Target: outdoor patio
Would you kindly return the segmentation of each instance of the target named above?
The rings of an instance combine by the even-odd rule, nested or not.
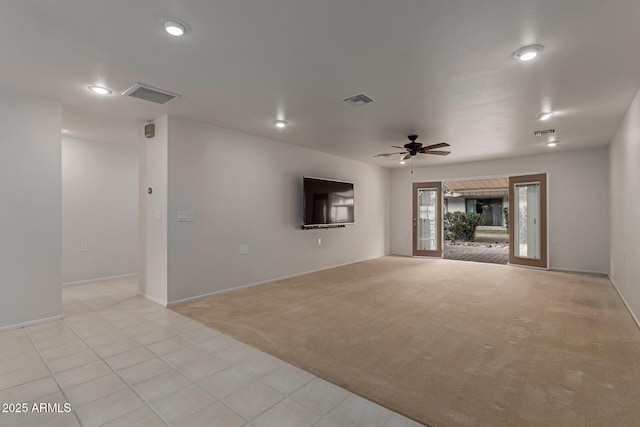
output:
[[[507,230],[502,227],[480,226],[476,232],[476,236],[473,242],[456,242],[446,241],[443,253],[445,259],[501,264],[508,265],[509,253],[509,236]]]

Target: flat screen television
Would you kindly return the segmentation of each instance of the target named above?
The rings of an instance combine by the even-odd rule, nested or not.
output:
[[[354,223],[354,187],[353,183],[341,181],[324,179],[312,177],[304,177],[303,187],[304,191],[304,213],[303,218],[305,226],[340,225]]]

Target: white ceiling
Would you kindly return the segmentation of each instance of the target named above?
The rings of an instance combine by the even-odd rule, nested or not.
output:
[[[418,133],[423,144],[450,142],[452,153],[449,157],[419,156],[413,166],[547,152],[546,140],[533,137],[532,130],[556,127],[560,150],[607,144],[640,85],[640,2],[636,0],[483,0],[447,1],[425,0],[108,0],[3,0],[0,18],[0,88],[61,101],[65,107],[63,120],[71,135],[101,141],[136,144],[138,124],[167,113],[187,117],[223,127],[389,167],[399,166],[397,158],[372,158],[375,154],[394,150],[387,146],[405,144],[407,134]],[[118,95],[137,81],[178,93],[183,96],[163,106]],[[510,58],[517,48],[538,42],[546,47],[540,57],[527,64]],[[162,23],[164,17],[182,19],[193,29],[180,39],[163,32]],[[354,108],[341,99],[362,92],[376,100],[373,104]],[[112,88],[114,95],[99,98],[85,88],[93,83]],[[534,114],[550,109],[558,114],[545,123],[535,121]],[[271,124],[277,118],[289,121],[287,130],[276,130]]]

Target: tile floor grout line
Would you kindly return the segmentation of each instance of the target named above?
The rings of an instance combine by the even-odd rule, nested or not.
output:
[[[43,357],[40,350],[36,344],[27,328],[24,327],[25,333],[34,347],[40,358],[45,366],[49,372],[53,381],[54,381],[56,385],[67,402],[71,403],[67,396],[55,377],[53,372]],[[72,407],[72,411],[76,419],[81,427],[84,425],[79,418],[78,414],[76,412]],[[76,335],[78,334],[72,329]]]
[[[144,404],[147,407],[161,419],[168,427],[172,425],[166,420],[143,398],[138,393],[116,370],[112,368],[100,354],[98,354],[102,361],[127,385],[128,389],[132,391]],[[121,415],[115,419],[102,424],[103,425],[116,420],[133,413],[143,408],[141,407]],[[111,323],[99,313],[95,311],[89,306],[85,304],[91,311],[104,320]],[[86,342],[83,337],[78,335],[80,339],[94,351],[91,345]],[[68,325],[73,331],[77,334],[76,330],[72,326]],[[121,391],[121,390],[110,394],[104,397],[110,396]],[[146,346],[140,346],[146,348]],[[76,413],[76,417],[79,418],[77,415]],[[81,300],[77,300],[81,302]],[[83,425],[81,422],[81,426]]]
[[[185,377],[192,382],[192,384],[196,386],[204,392],[211,396],[215,401],[205,407],[198,410],[190,414],[185,419],[195,414],[203,411],[217,403],[221,404],[244,420],[246,420],[245,424],[249,424],[253,420],[248,420],[244,417],[239,414],[225,403],[223,400],[218,398],[210,393],[205,389],[203,387],[200,382],[218,374],[219,373],[232,367],[239,368],[232,364],[222,370],[215,373],[200,380],[196,381],[185,375],[181,372],[177,366],[163,358],[168,354],[173,353],[173,351],[162,355],[155,355],[162,360],[170,366],[177,372]],[[177,333],[174,335],[183,339],[191,345],[206,352],[206,353],[210,355],[214,355],[198,345],[192,342]],[[167,397],[184,390],[184,388],[170,393],[162,398]],[[241,388],[234,392],[234,393],[245,388],[252,383],[250,383],[245,386]],[[231,363],[222,359],[218,357],[221,360],[226,363]],[[179,351],[183,349],[177,349],[174,351]],[[205,325],[202,326],[212,329]],[[193,320],[188,318],[187,318],[187,320]],[[172,424],[166,423],[170,426]]]
[[[256,380],[245,385],[222,399],[219,399],[214,396],[220,402],[235,413],[238,413],[227,405],[223,400],[231,395],[247,388],[251,385],[259,382],[264,385],[273,389],[284,396],[284,397],[249,420],[241,416],[241,418],[246,419],[247,423],[251,423],[259,417],[271,409],[285,400],[290,399],[320,417],[318,421],[319,423],[327,415],[345,401],[352,393],[345,389],[347,392],[346,396],[339,401],[328,413],[324,415],[311,408],[290,396],[317,378],[326,381],[316,375],[295,366],[296,365],[291,365],[314,376],[313,378],[290,393],[283,393],[263,381],[263,378],[274,372],[289,363],[270,354],[249,345],[204,324],[198,322],[204,327],[215,331],[222,335],[234,340],[251,348],[283,362],[283,365],[273,370],[261,377],[255,375],[249,372],[232,362],[223,359],[216,355],[216,357],[231,365],[224,370],[232,367],[239,370],[244,373],[255,379]],[[191,344],[207,352],[207,353],[215,356],[217,352],[211,353],[198,344],[191,341],[186,338],[181,337]],[[198,383],[223,371],[219,371],[198,381],[193,381],[201,388],[203,387]],[[162,358],[162,356],[158,356],[173,367],[174,365]],[[188,318],[186,320],[194,320]],[[179,349],[174,351],[181,351]],[[224,351],[224,349],[219,351]]]
[[[203,391],[215,399],[215,402],[212,403],[204,408],[201,409],[189,415],[190,416],[202,411],[217,403],[221,403],[235,414],[236,414],[246,421],[246,425],[247,424],[251,423],[252,420],[247,420],[246,418],[239,414],[225,403],[223,400],[224,399],[237,392],[244,389],[255,382],[255,381],[252,382],[240,388],[232,393],[228,396],[226,396],[222,399],[220,399],[209,392],[199,383],[218,374],[224,371],[233,367],[237,369],[239,369],[239,368],[232,364],[231,364],[226,368],[202,379],[197,381],[192,380],[191,378],[185,375],[181,372],[180,372],[179,368],[163,358],[166,354],[161,356],[160,355],[156,355],[157,357],[162,359],[165,363],[169,364],[177,372],[184,376],[191,381],[193,385],[195,385]],[[172,395],[183,390],[185,388],[178,390],[171,393],[164,397],[166,397]],[[203,351],[207,351],[198,346],[197,347],[197,348],[202,349]],[[174,351],[179,351],[183,349],[178,349]],[[230,363],[228,362],[223,360],[223,359],[219,359],[224,361],[226,363]],[[206,352],[210,355],[212,353]],[[195,346],[195,344],[189,343],[191,344]],[[256,380],[260,380],[258,379],[256,378]],[[188,339],[187,342],[189,342]],[[252,374],[251,377],[253,377]],[[280,402],[279,400],[278,403]],[[172,424],[167,424],[170,425]]]
[[[179,335],[177,335],[195,347],[204,351],[208,354],[216,357],[224,362],[230,365],[226,368],[202,379],[197,381],[192,380],[188,377],[192,382],[205,392],[213,397],[217,401],[207,406],[207,408],[218,402],[222,404],[236,414],[247,421],[247,425],[275,406],[290,397],[290,394],[283,393],[267,384],[262,381],[263,377],[259,377],[250,373],[234,363],[223,359],[216,355],[216,353],[212,353],[203,348],[198,344],[191,341]],[[224,402],[224,399],[238,392],[247,388],[254,383],[258,382],[270,388],[283,395],[284,397],[273,404],[261,412],[251,419],[248,419],[239,414]],[[214,396],[201,386],[200,382],[212,377],[230,368],[235,368],[248,375],[255,380],[239,388],[229,395],[221,399]],[[173,367],[179,372],[179,368],[164,358],[165,355],[157,356]],[[303,405],[305,407],[322,418],[322,415]],[[218,332],[220,332],[206,325],[200,324],[204,327]],[[228,337],[242,344],[248,345],[232,337]],[[296,391],[313,380],[313,379],[294,390]],[[281,366],[266,374],[268,375],[281,367]],[[262,351],[251,346],[248,347],[258,351]],[[196,413],[206,409],[206,407],[196,412]],[[277,358],[275,358],[284,362],[283,367],[287,363]],[[179,351],[183,349],[178,349],[174,351]],[[194,320],[188,318],[186,320]],[[171,394],[177,393],[179,390]],[[291,399],[298,403],[295,399]],[[316,378],[315,374],[313,378]]]
[[[324,415],[320,413],[309,407],[303,403],[292,397],[291,399],[297,403],[310,410],[315,413],[320,415],[321,419],[325,418],[339,406],[351,395],[355,395],[355,394],[343,388],[331,383],[324,379],[316,376],[317,378],[343,390],[347,392],[346,396],[343,398],[335,405]],[[304,385],[308,385],[311,381],[310,382]]]
[[[204,351],[208,354],[213,356],[224,362],[229,364],[229,366],[220,371],[219,371],[197,381],[195,381],[188,377],[192,382],[205,392],[213,397],[217,402],[221,403],[226,407],[239,416],[247,421],[247,424],[251,423],[252,421],[256,419],[265,412],[272,408],[290,396],[275,389],[269,385],[262,382],[262,378],[257,376],[250,373],[238,366],[234,363],[223,359],[218,356],[214,353],[209,352],[198,344],[191,341],[183,337],[178,334],[177,336],[179,336],[193,346]],[[225,403],[224,400],[231,395],[245,389],[256,382],[259,382],[264,385],[273,389],[284,396],[284,398],[279,400],[271,406],[270,406],[251,419],[248,419],[239,414]],[[239,370],[244,373],[250,376],[254,381],[241,387],[222,399],[220,399],[214,396],[201,386],[200,382],[212,377],[232,367]],[[173,367],[179,372],[179,368],[175,365],[163,358],[171,352],[164,355],[158,357]],[[197,322],[205,328],[220,332],[212,328],[199,322]],[[235,339],[236,338],[228,337],[243,344],[242,342]],[[253,347],[249,346],[253,349],[260,351],[262,351]],[[270,373],[280,368],[277,368],[267,374],[268,375]],[[193,321],[193,319],[186,318],[187,320]],[[208,406],[206,407],[212,406],[215,402]],[[178,349],[174,351],[179,351],[182,349]],[[196,412],[204,410],[204,408]],[[172,393],[173,394],[177,392]]]
[[[215,401],[205,407],[198,410],[188,415],[190,416],[202,411],[217,403],[221,403],[235,414],[236,414],[247,421],[247,424],[251,422],[251,420],[247,420],[227,405],[220,399],[214,396],[201,386],[198,381],[195,381],[189,377],[185,375],[180,372],[179,368],[162,357],[166,355],[158,355],[152,352],[154,356],[158,358],[169,365],[174,370],[180,374],[185,376],[190,382],[208,395],[212,397]],[[148,407],[157,415],[159,416],[161,420],[169,426],[173,425],[161,415],[155,409],[151,404],[151,402],[147,402],[142,396],[138,394],[136,390],[120,376],[118,372],[114,370],[111,367],[102,356],[98,354],[105,363],[110,367],[108,368],[112,369],[127,385],[141,400]],[[191,345],[200,349],[206,352],[209,354],[214,355],[208,352],[204,349],[196,344],[183,337],[177,333],[169,329],[170,332],[177,334],[173,336],[178,336],[183,339]],[[88,308],[98,316],[112,325],[111,321],[110,321],[87,305]],[[127,311],[131,311],[140,316],[144,317],[139,313],[132,309],[125,307],[120,307]],[[178,390],[177,390],[163,397],[163,398],[179,392],[190,386],[188,386]],[[144,382],[158,377],[166,373],[162,373],[147,379]],[[139,408],[126,414],[123,414],[120,418],[127,415],[132,413],[140,409]],[[160,328],[167,330],[168,329],[160,325],[156,325]],[[137,343],[142,347],[146,349],[148,346]],[[146,362],[141,362],[130,367],[136,366],[140,364]],[[219,359],[226,363],[230,363],[222,359]],[[190,319],[186,318],[186,321],[193,321]],[[207,328],[212,329],[205,325],[202,326]],[[210,377],[204,377],[201,381]],[[78,333],[72,328],[75,334]],[[155,324],[155,321],[149,320],[150,321]],[[236,365],[232,364],[228,368]],[[210,376],[218,374],[216,372]],[[87,342],[84,343],[91,347]],[[80,338],[84,341],[84,340],[81,336]],[[267,410],[272,408],[270,406]],[[153,344],[152,342],[148,345]],[[179,351],[180,349],[174,350]],[[280,401],[276,402],[279,403]],[[123,354],[124,353],[118,353]]]

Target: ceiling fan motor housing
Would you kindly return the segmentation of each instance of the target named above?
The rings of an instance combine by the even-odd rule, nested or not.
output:
[[[422,144],[417,142],[411,142],[404,145],[404,146],[409,152],[415,151],[417,152],[422,146]]]

